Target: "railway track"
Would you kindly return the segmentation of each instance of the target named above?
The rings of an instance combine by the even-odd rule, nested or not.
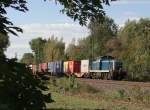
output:
[[[82,83],[85,83],[90,85],[98,89],[103,89],[116,90],[121,89],[128,90],[132,89],[136,87],[137,89],[137,87],[140,88],[140,89],[145,91],[145,90],[150,92],[150,81],[149,83],[147,82],[137,82],[125,81],[121,81],[107,80],[90,79],[78,78],[77,80]]]

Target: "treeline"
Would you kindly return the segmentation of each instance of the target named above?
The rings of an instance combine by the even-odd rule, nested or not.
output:
[[[120,28],[115,24],[113,19],[106,17],[105,16],[104,22],[100,23],[96,21],[92,22],[89,23],[88,28],[90,31],[89,35],[87,37],[79,39],[72,39],[72,41],[65,49],[65,44],[62,39],[58,39],[58,38],[53,36],[46,40],[41,38],[34,39],[29,43],[33,52],[34,53],[25,53],[22,59],[21,58],[21,62],[25,63],[30,64],[34,62],[35,64],[57,60],[70,60],[93,59],[100,56],[106,55],[110,55],[118,59],[122,60],[125,69],[127,70],[128,74],[128,79],[131,80],[136,80],[141,81],[150,80],[150,26],[150,19],[147,18],[143,19],[143,18],[138,21],[129,21],[129,20],[126,22],[124,27]]]

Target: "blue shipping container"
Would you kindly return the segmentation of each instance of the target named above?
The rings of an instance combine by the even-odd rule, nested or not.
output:
[[[54,73],[54,62],[48,62],[48,72]]]
[[[54,72],[59,75],[63,73],[63,61],[55,61],[54,64]]]
[[[48,65],[48,72],[50,72],[54,75],[62,75],[63,73],[63,61],[56,61],[54,62],[49,62]]]

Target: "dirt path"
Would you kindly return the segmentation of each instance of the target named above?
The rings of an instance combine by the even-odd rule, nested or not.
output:
[[[78,78],[77,80],[82,83],[85,83],[90,85],[98,89],[102,89],[115,90],[122,89],[127,90],[131,89],[135,87],[139,87],[143,90],[145,91],[149,91],[150,93],[150,83],[140,82],[136,82],[122,81],[107,80],[90,79]]]

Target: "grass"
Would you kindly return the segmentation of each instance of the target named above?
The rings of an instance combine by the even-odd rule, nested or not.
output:
[[[63,109],[86,109],[84,108],[89,109],[95,109],[100,108],[100,104],[96,101],[91,100],[87,99],[85,99],[73,96],[67,96],[62,94],[56,93],[52,93],[52,97],[55,101],[54,103],[48,104],[47,105],[48,108]]]
[[[52,93],[52,98],[55,102],[48,104],[47,103],[47,108],[50,109],[74,109],[79,110],[86,109],[93,110],[91,109],[110,110],[150,110],[150,93],[148,92],[144,92],[138,87],[133,88],[131,91],[127,92],[124,90],[108,91],[102,90],[98,90],[88,85],[80,84],[74,79],[66,78],[61,78],[57,79],[51,79],[48,83],[50,89],[51,95]]]

